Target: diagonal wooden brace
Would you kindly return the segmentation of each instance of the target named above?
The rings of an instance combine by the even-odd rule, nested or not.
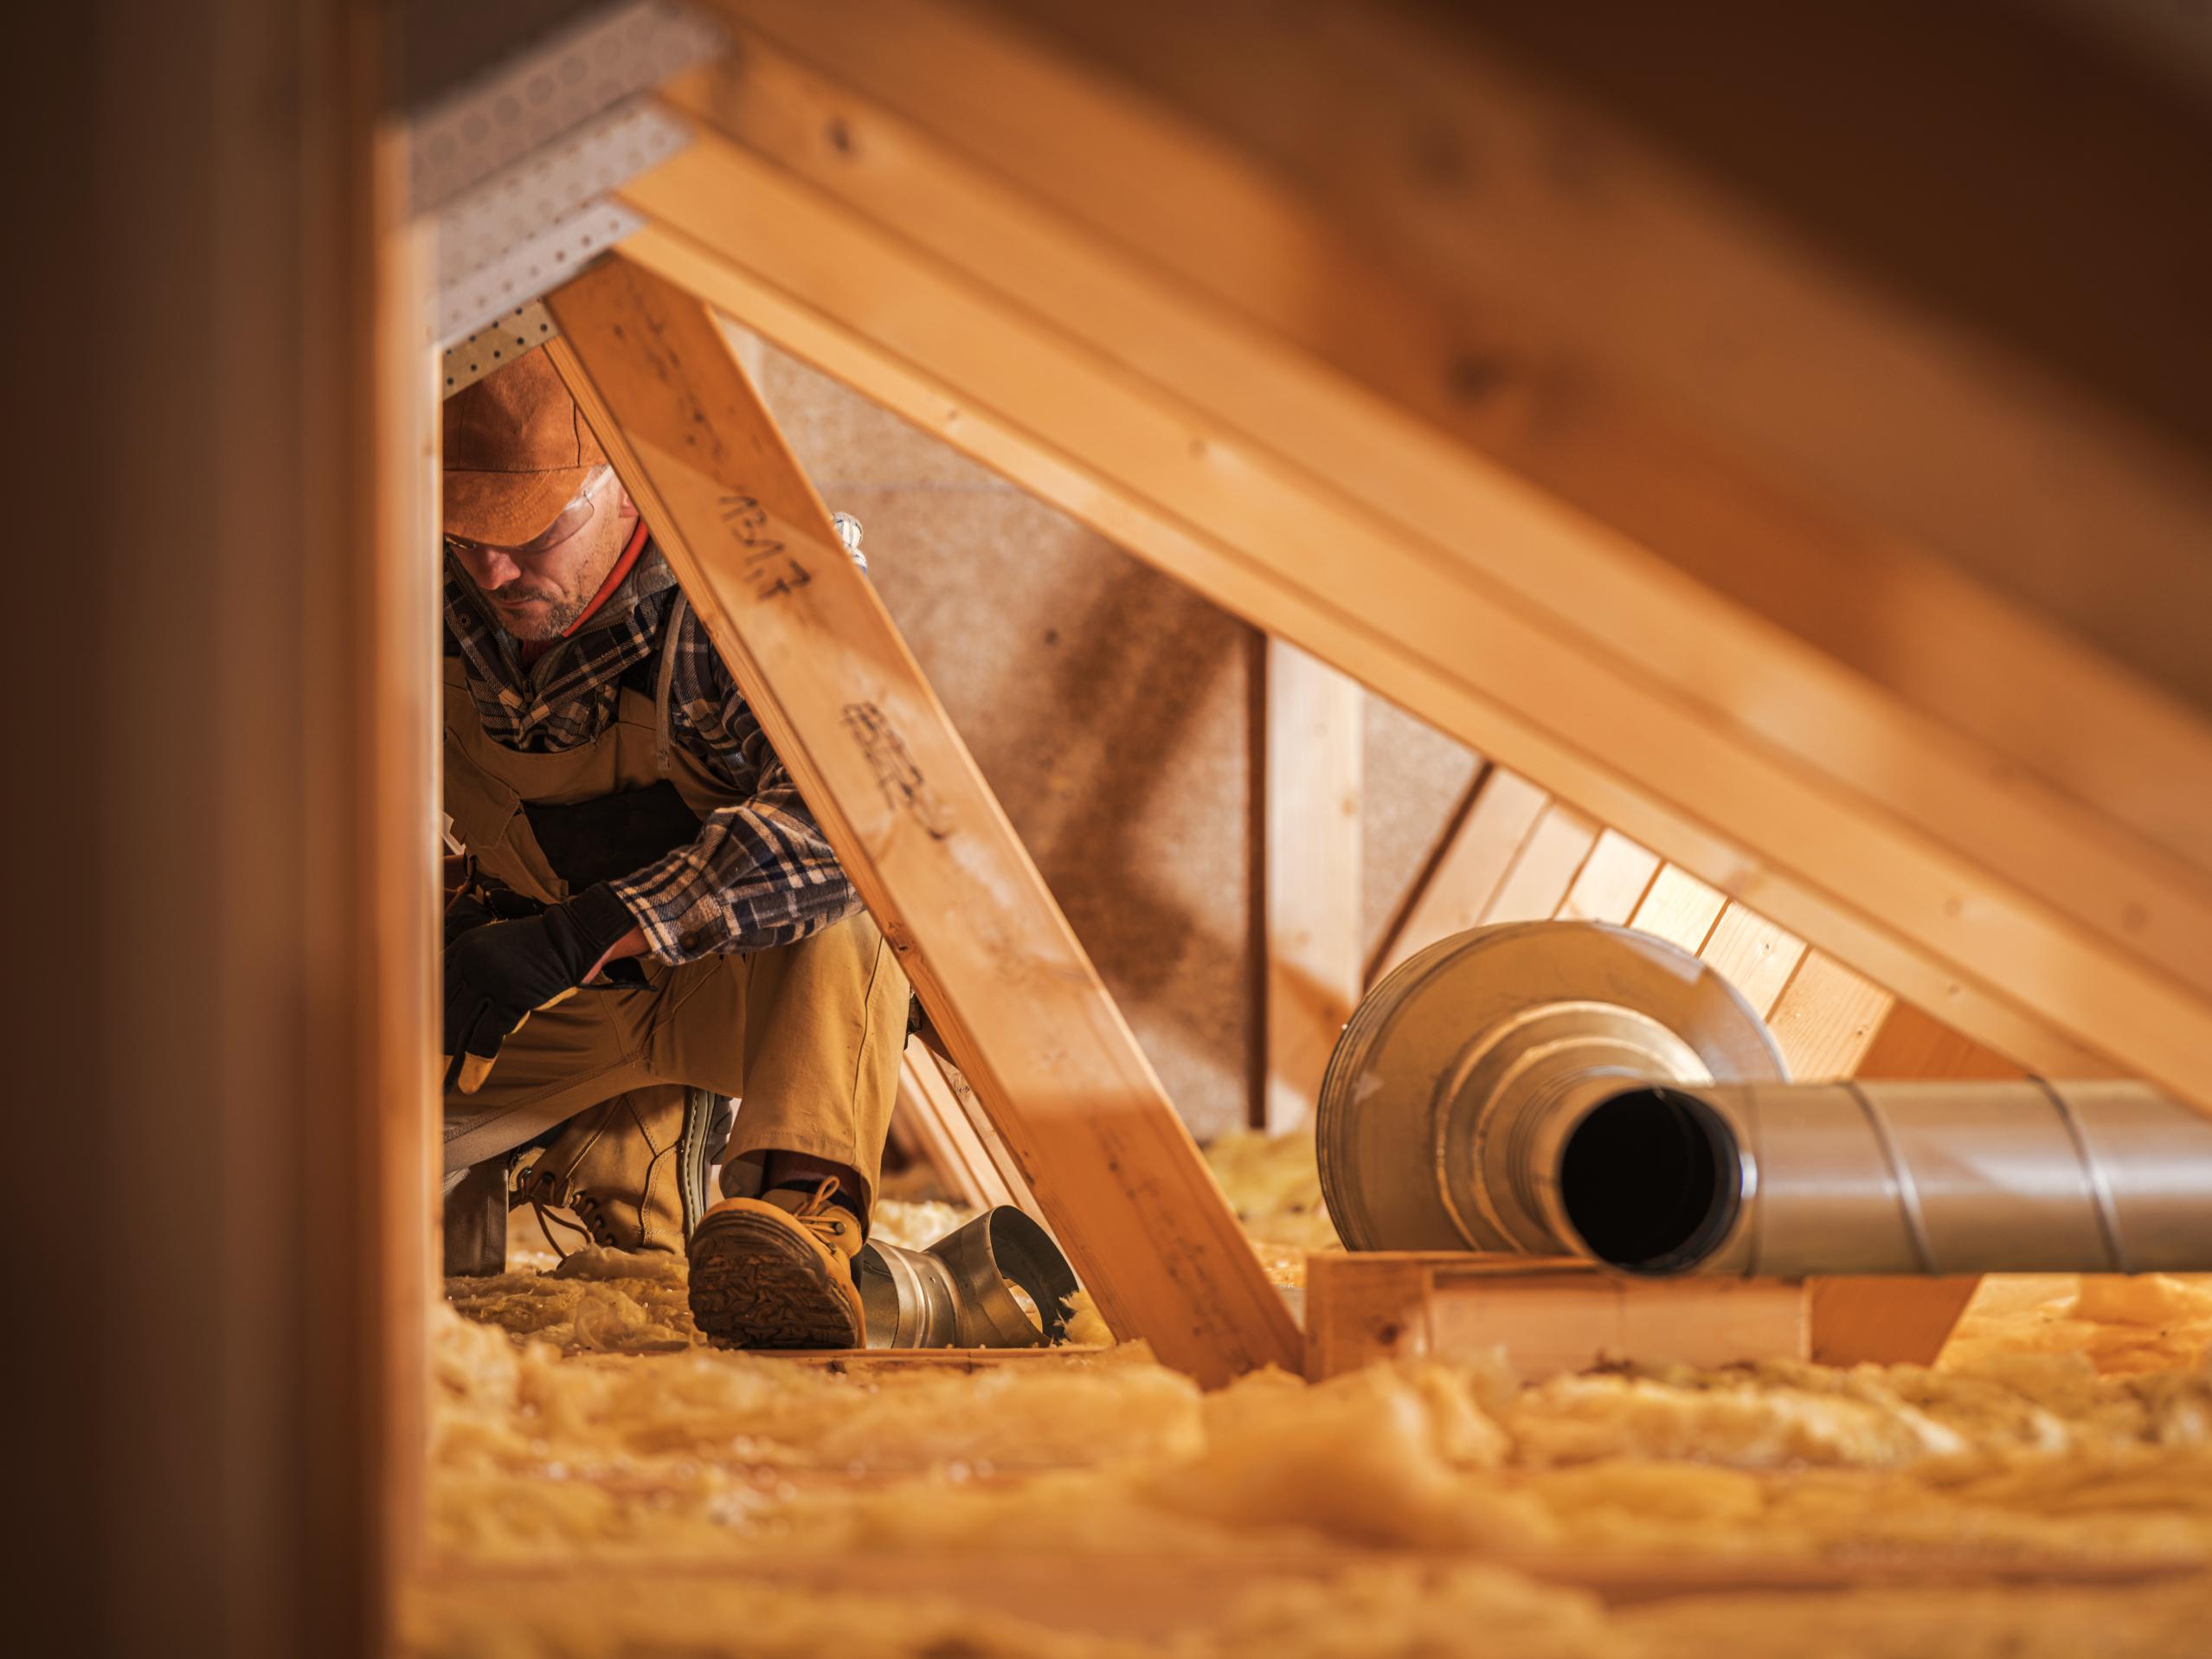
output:
[[[887,937],[1109,1325],[1210,1386],[1266,1364],[1301,1370],[1301,1338],[1181,1121],[870,582],[852,563],[710,307],[685,291],[616,255],[548,298],[563,337],[549,347],[716,644]]]

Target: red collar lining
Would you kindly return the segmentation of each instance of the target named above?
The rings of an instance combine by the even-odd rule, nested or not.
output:
[[[588,621],[629,576],[640,556],[648,537],[647,525],[640,514],[631,538],[595,596],[576,620],[563,633],[563,639],[571,637]]]

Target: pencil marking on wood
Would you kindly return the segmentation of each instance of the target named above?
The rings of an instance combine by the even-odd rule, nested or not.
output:
[[[934,839],[943,840],[950,835],[953,825],[950,811],[931,788],[903,742],[880,708],[871,701],[846,704],[841,711],[841,721],[869,760],[888,804],[914,819]]]
[[[764,601],[806,585],[813,579],[805,566],[781,540],[768,534],[769,515],[755,497],[734,493],[718,498],[722,518],[740,550],[741,567],[756,599]]]

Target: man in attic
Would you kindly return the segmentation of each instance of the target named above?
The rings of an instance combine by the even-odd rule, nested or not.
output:
[[[453,395],[444,406],[444,805],[464,853],[450,869],[443,966],[447,1272],[501,1271],[509,1204],[569,1211],[601,1246],[690,1252],[692,1311],[703,1330],[741,1347],[858,1347],[863,1315],[850,1266],[863,1240],[888,1129],[910,997],[903,976],[548,357],[539,349]],[[708,1209],[708,1166],[720,1161],[722,1199]]]

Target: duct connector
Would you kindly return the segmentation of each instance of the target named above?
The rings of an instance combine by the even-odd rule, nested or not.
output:
[[[1041,1225],[1018,1208],[997,1206],[919,1251],[870,1239],[855,1262],[870,1348],[968,1347],[1021,1347],[1052,1345],[1064,1339],[1068,1304],[1077,1290],[1077,1280],[1064,1255]]]
[[[1770,1031],[1733,987],[1701,961],[1664,941],[1604,924],[1551,922],[1474,929],[1419,953],[1376,986],[1348,1021],[1323,1080],[1316,1122],[1323,1197],[1341,1237],[1353,1250],[1467,1251],[1581,1257],[1630,1274],[1811,1275],[2212,1271],[2212,1120],[2147,1085],[2129,1082],[1791,1083]]]

